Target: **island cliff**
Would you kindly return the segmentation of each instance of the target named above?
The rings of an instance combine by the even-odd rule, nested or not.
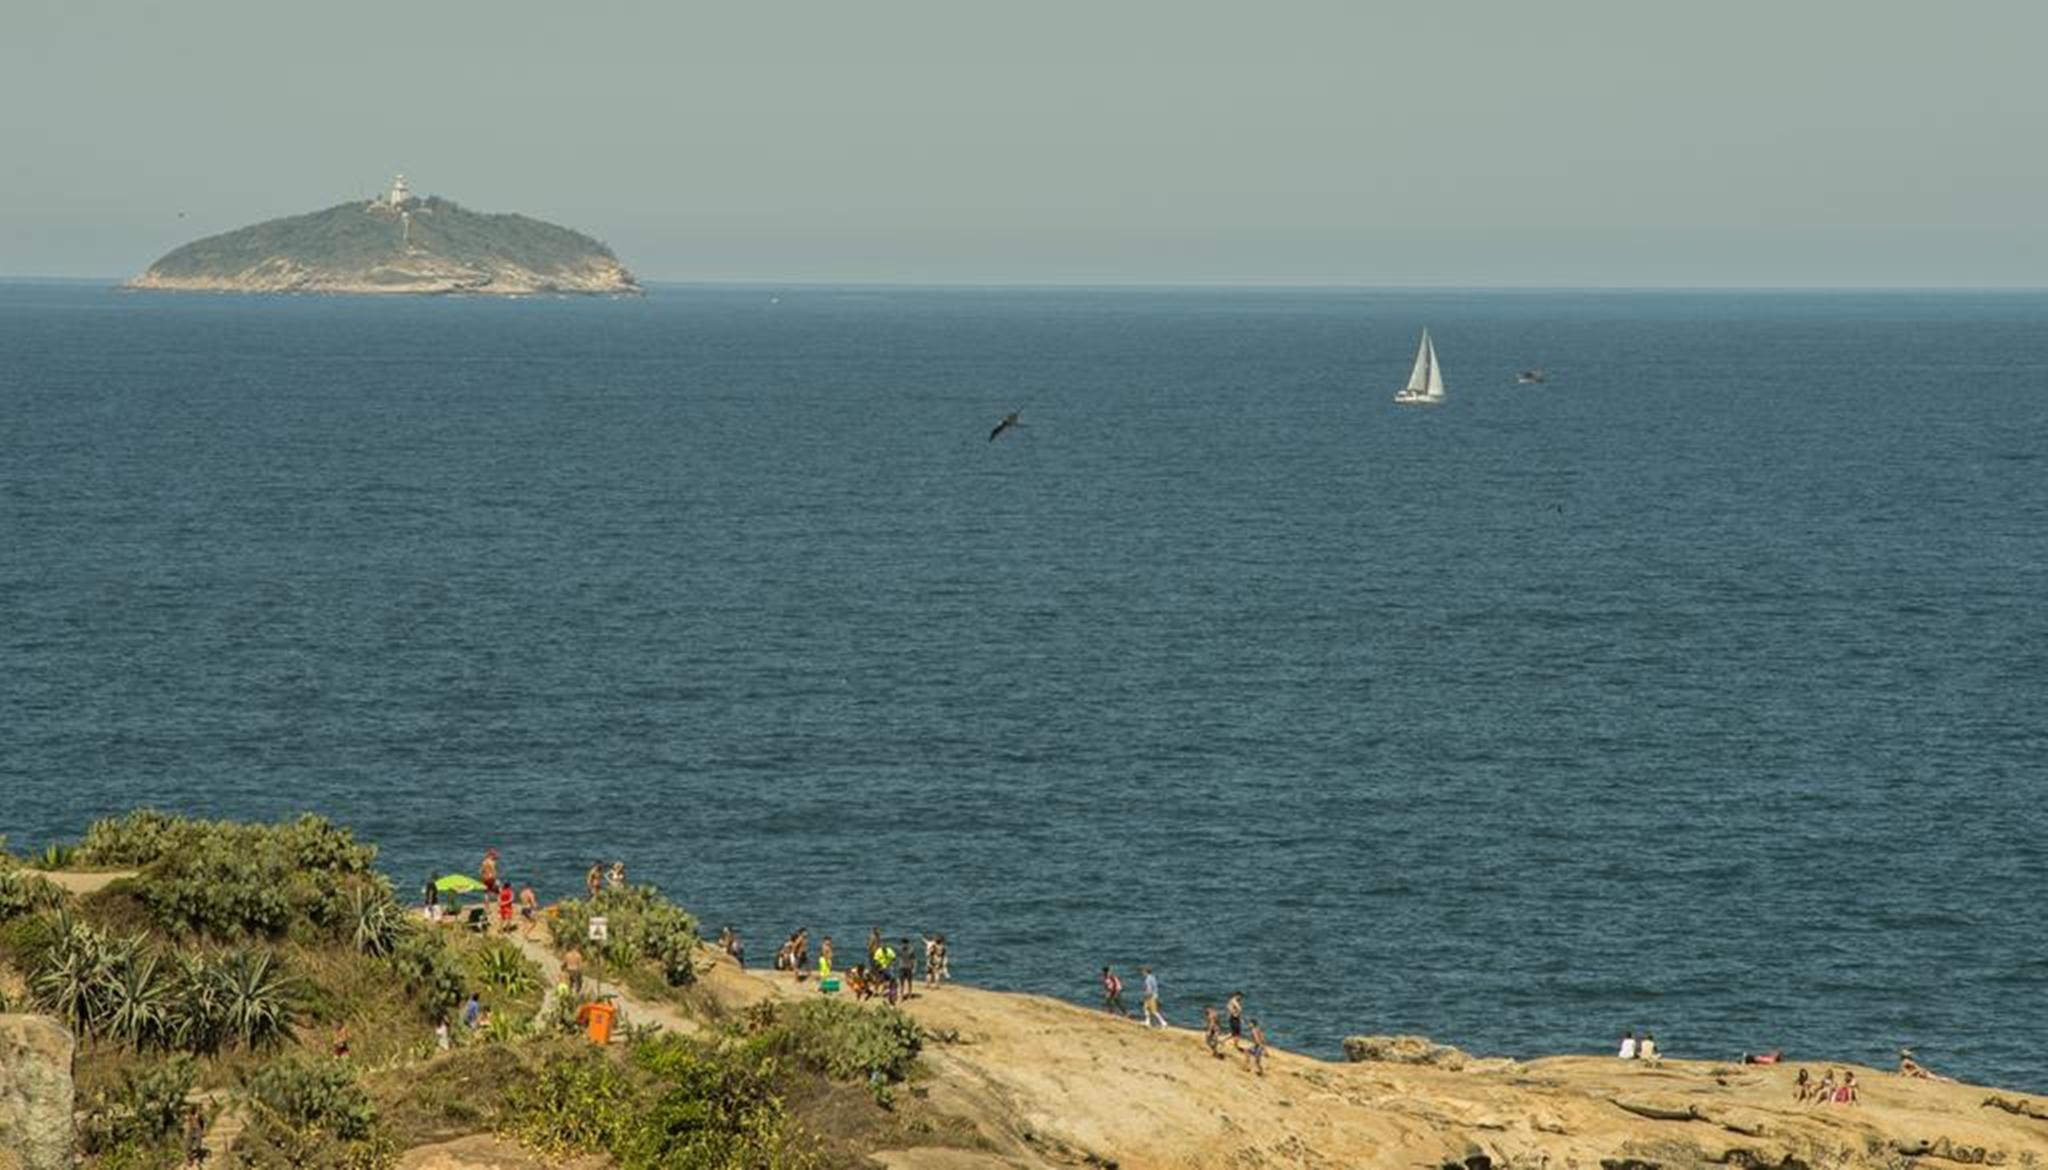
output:
[[[191,242],[165,255],[123,287],[145,290],[276,293],[529,295],[536,294],[639,295],[643,290],[610,249],[588,235],[521,215],[476,212],[440,197],[412,197],[401,176],[389,196],[265,222]]]

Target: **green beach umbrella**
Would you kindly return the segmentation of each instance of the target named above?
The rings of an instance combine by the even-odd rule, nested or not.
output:
[[[455,894],[479,892],[486,888],[482,882],[466,874],[456,873],[436,878],[435,887],[441,892]]]

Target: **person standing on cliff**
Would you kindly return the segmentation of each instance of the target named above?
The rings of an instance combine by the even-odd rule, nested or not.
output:
[[[1149,966],[1141,966],[1144,992],[1143,1005],[1146,1027],[1166,1028],[1170,1026],[1160,1009],[1158,979]]]
[[[1266,1042],[1260,1022],[1255,1019],[1250,1021],[1252,1045],[1246,1051],[1256,1075],[1263,1077],[1264,1073],[1263,1060],[1266,1053]]]
[[[487,897],[496,897],[498,885],[498,852],[494,847],[486,850],[480,865],[479,878],[483,883]]]
[[[1228,1023],[1233,1045],[1240,1052],[1243,1048],[1243,992],[1238,990],[1233,992],[1227,1003]]]
[[[586,887],[588,899],[594,901],[597,897],[602,886],[603,877],[601,863],[593,862],[586,874]]]

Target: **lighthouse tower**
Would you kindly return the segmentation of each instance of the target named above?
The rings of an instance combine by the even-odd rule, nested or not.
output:
[[[400,208],[415,198],[411,192],[402,173],[395,177],[393,185],[387,199],[388,206],[394,209]]]

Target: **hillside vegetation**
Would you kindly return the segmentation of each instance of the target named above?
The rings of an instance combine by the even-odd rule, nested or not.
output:
[[[437,197],[407,203],[404,214],[382,204],[346,203],[310,213],[271,220],[185,244],[162,257],[129,285],[136,288],[226,291],[531,293],[536,292],[638,293],[639,287],[606,244],[579,232],[519,214],[478,212]]]
[[[485,1133],[547,1155],[594,1153],[627,1168],[822,1167],[854,1163],[859,1130],[888,1122],[888,1086],[913,1074],[920,1033],[896,1011],[823,1001],[708,1012],[700,1034],[660,1033],[625,1010],[611,1046],[593,1046],[577,1022],[586,997],[552,985],[515,934],[434,923],[398,903],[369,846],[317,816],[271,825],[187,819],[146,811],[95,824],[82,840],[27,861],[0,853],[0,1010],[30,1010],[58,1019],[78,1040],[79,1147],[91,1166],[179,1166],[195,1110],[217,1165],[368,1170],[393,1165],[407,1147]],[[598,907],[622,927],[603,957],[627,983],[684,993],[713,957],[695,937],[694,919],[643,885],[603,891]],[[91,893],[71,896],[36,870],[53,865]],[[479,1027],[462,1021],[470,995],[479,1000]],[[571,905],[568,916],[581,928],[590,909]],[[112,871],[107,882],[79,881],[94,870]],[[806,1125],[803,1110],[821,1111],[825,1124]]]

